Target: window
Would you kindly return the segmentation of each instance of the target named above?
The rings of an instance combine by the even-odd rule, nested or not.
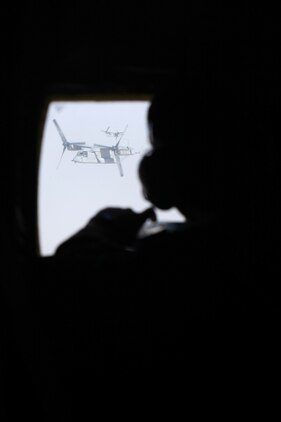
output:
[[[44,256],[53,255],[58,245],[84,226],[98,211],[106,207],[129,207],[138,212],[143,210],[150,205],[142,195],[142,188],[138,178],[138,165],[143,154],[150,149],[146,119],[150,99],[137,98],[131,99],[104,99],[52,101],[48,104],[42,139],[39,164],[38,197],[38,225],[39,255]],[[183,221],[183,216],[173,209],[165,212],[156,210],[159,221]]]

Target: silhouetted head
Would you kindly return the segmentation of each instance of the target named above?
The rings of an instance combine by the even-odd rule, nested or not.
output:
[[[143,187],[145,196],[156,206],[163,209],[177,207],[188,219],[200,221],[218,216],[226,218],[244,216],[248,210],[253,196],[258,194],[265,164],[263,151],[266,143],[268,151],[269,140],[275,132],[274,120],[276,116],[276,104],[271,100],[267,102],[265,92],[266,86],[240,73],[221,72],[195,73],[190,72],[183,76],[175,75],[160,92],[156,93],[148,112],[148,122],[152,149],[143,159],[139,168],[139,174]]]

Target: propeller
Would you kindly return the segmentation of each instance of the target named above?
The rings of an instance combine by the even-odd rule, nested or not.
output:
[[[121,178],[124,174],[123,173],[123,171],[120,158],[118,154],[119,153],[114,150],[113,151],[116,159],[116,163],[118,167],[120,174]]]
[[[116,147],[118,151],[118,146],[125,133],[127,129],[128,125],[127,124],[124,130],[121,134],[120,138],[117,143],[116,142],[115,149]]]
[[[66,149],[66,146],[64,146],[63,151],[58,164],[57,166],[57,170],[58,169],[61,162],[63,156]]]
[[[60,136],[64,146],[65,145],[68,143],[68,142],[65,136],[60,127],[55,119],[53,119],[53,123],[54,123]]]
[[[128,127],[128,125],[127,124],[123,132],[120,132],[121,135],[119,139],[115,145],[109,146],[98,144],[93,144],[93,147],[101,148],[106,149],[113,151],[116,162],[117,165],[121,176],[123,176],[124,175],[122,166],[120,158],[118,151],[118,147]],[[108,127],[107,131],[109,129]]]

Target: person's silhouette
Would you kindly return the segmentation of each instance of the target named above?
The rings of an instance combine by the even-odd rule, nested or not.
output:
[[[102,262],[103,272],[107,261],[110,266],[114,262],[127,262],[122,266],[122,278],[132,262],[133,266],[138,265],[138,278],[148,278],[152,275],[159,279],[164,278],[172,283],[177,278],[201,277],[200,283],[189,282],[189,286],[199,286],[206,296],[206,283],[214,270],[217,281],[208,291],[212,302],[221,303],[234,301],[238,298],[248,306],[245,283],[240,291],[235,274],[246,274],[250,268],[267,260],[268,248],[263,242],[259,220],[273,211],[265,208],[265,197],[271,196],[269,171],[270,165],[273,176],[271,158],[274,154],[274,139],[276,128],[276,108],[270,97],[265,95],[266,88],[260,79],[256,81],[255,89],[247,87],[240,73],[218,72],[213,71],[208,74],[187,72],[181,79],[178,74],[173,75],[165,87],[156,92],[148,113],[148,122],[152,150],[142,158],[139,168],[139,174],[145,196],[153,206],[141,213],[135,213],[130,209],[107,208],[96,215],[89,224],[57,249],[56,257],[91,257],[93,264]],[[186,217],[186,223],[157,224],[153,207],[164,209],[175,207]],[[195,302],[199,303],[200,312],[206,313],[206,306],[198,296]],[[217,272],[226,271],[228,276],[221,282]],[[235,277],[234,286],[224,281]]]

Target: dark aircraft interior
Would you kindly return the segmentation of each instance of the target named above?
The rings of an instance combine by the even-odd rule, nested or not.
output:
[[[177,8],[165,2],[158,7],[145,2],[127,5],[124,9],[117,2],[109,6],[99,2],[65,5],[29,2],[4,13],[10,24],[3,28],[4,58],[2,82],[4,135],[2,141],[2,246],[0,371],[2,392],[1,421],[17,421],[25,417],[35,421],[84,421],[113,415],[125,418],[167,416],[177,418],[177,414],[212,395],[213,383],[218,382],[228,390],[238,381],[242,390],[245,373],[254,382],[277,370],[280,347],[278,342],[280,303],[280,176],[270,180],[272,166],[267,164],[268,185],[266,199],[262,198],[260,212],[253,216],[256,225],[263,227],[255,241],[267,254],[254,256],[251,270],[245,268],[238,280],[233,267],[224,274],[224,286],[212,283],[216,274],[200,263],[192,267],[169,268],[169,255],[162,258],[164,270],[152,268],[153,258],[144,270],[128,267],[124,259],[113,258],[110,268],[96,268],[88,256],[79,261],[38,256],[37,198],[38,164],[45,107],[52,95],[61,98],[89,96],[99,94],[153,94],[165,82],[168,75],[180,69],[199,71],[206,68],[224,68],[265,75],[261,89],[266,90],[280,102],[280,25],[273,10],[266,11],[258,6],[211,6],[199,0]],[[208,311],[199,311],[197,287],[203,279],[208,280],[206,292]],[[179,126],[188,133],[188,123],[181,121]],[[223,387],[219,397],[227,397]],[[280,155],[280,136],[276,150]],[[152,244],[151,255],[158,253]]]

